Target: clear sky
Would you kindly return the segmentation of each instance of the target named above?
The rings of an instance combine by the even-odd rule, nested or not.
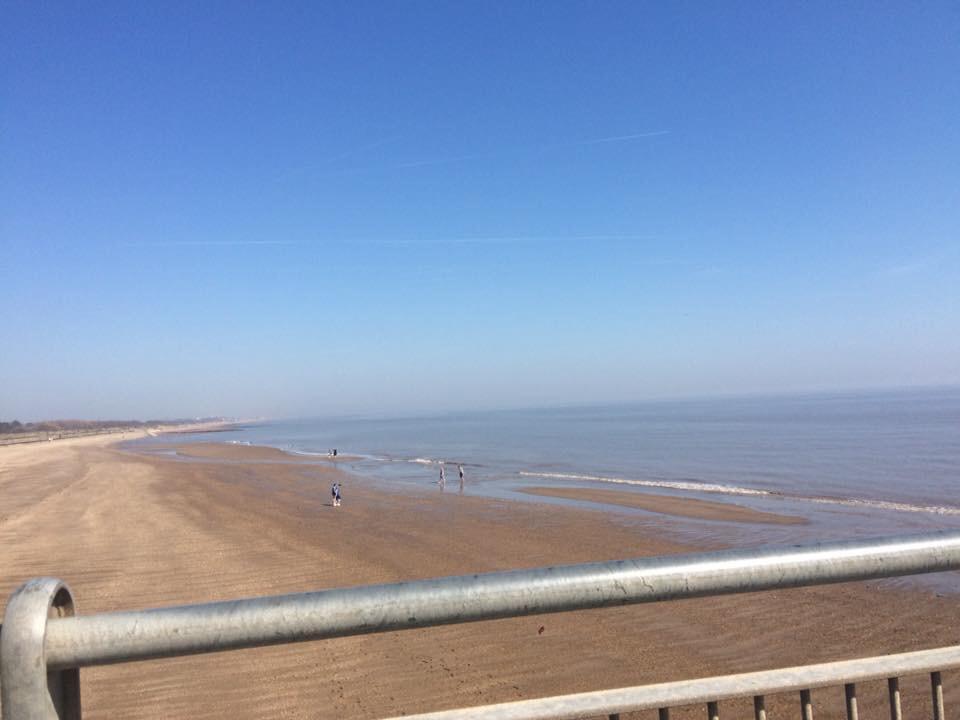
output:
[[[960,371],[960,6],[956,2],[774,3],[637,2],[45,3],[6,1],[0,9],[0,418],[387,413],[633,400],[661,397],[958,383]]]

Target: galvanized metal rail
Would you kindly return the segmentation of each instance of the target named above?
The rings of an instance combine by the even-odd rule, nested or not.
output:
[[[800,692],[801,718],[812,717],[810,689],[843,685],[848,718],[856,719],[856,683],[874,680],[888,680],[891,720],[902,720],[898,677],[930,672],[934,718],[943,719],[942,687],[939,670],[931,673],[931,668],[948,669],[960,668],[960,646],[939,649],[781,669],[575,694],[477,707],[403,716],[404,720],[566,720],[603,716],[614,717],[621,713],[657,709],[661,718],[668,718],[670,708],[689,705],[707,705],[710,719],[719,715],[719,701],[735,698],[752,697],[754,701],[754,717],[761,720],[766,717],[766,695]]]
[[[4,720],[27,718],[79,718],[79,667],[492,619],[525,615],[878,578],[960,569],[960,532],[943,532],[912,536],[779,548],[725,551],[464,576],[149,610],[74,617],[72,596],[64,583],[48,577],[28,582],[10,597],[0,638],[0,690]],[[709,700],[711,717],[716,714],[715,700]],[[854,694],[847,700],[856,714]],[[580,714],[556,717],[586,717]]]

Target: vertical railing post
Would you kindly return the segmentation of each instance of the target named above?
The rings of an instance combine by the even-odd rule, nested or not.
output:
[[[844,687],[845,693],[847,717],[847,720],[858,720],[858,706],[856,692],[856,688],[854,683],[847,683]]]
[[[754,712],[755,720],[767,720],[765,705],[765,699],[763,695],[758,695],[753,697],[754,705]]]
[[[65,584],[55,578],[39,578],[26,582],[10,598],[6,608],[0,642],[0,704],[4,720],[81,720],[79,673],[77,668],[48,672],[44,644],[48,618],[74,616],[74,604],[69,590]]]
[[[945,716],[941,674],[938,670],[931,673],[931,685],[933,713],[934,720],[944,720]]]
[[[891,720],[902,720],[902,712],[901,697],[899,683],[899,678],[893,677],[888,679],[888,691],[890,710],[890,716]]]
[[[801,720],[813,720],[813,708],[811,696],[811,691],[808,689],[803,689],[800,694],[801,712]]]
[[[719,709],[718,702],[714,701],[707,702],[707,710],[708,720],[719,720]]]

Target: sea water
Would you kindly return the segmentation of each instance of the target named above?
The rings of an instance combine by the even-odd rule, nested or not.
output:
[[[615,489],[737,503],[765,511],[807,517],[808,525],[754,525],[668,516],[586,500],[573,504],[643,520],[657,520],[665,533],[724,544],[764,541],[799,541],[960,527],[960,387],[880,392],[648,402],[623,405],[453,413],[424,417],[365,418],[351,417],[281,420],[254,424],[224,433],[184,436],[185,440],[219,441],[269,445],[295,454],[324,456],[335,447],[348,471],[400,489],[435,489],[441,463],[446,467],[447,492],[458,492],[457,463],[465,466],[466,492],[511,500],[571,504],[569,500],[534,498],[522,492],[525,487],[542,486]]]

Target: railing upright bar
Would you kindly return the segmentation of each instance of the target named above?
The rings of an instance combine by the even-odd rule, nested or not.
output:
[[[891,720],[902,720],[902,714],[901,699],[899,683],[899,678],[893,677],[888,679],[888,690]]]
[[[718,702],[714,701],[709,701],[707,704],[707,712],[708,720],[719,720],[719,713]]]
[[[755,720],[766,720],[765,699],[763,695],[757,695],[753,697]]]
[[[658,720],[670,720],[670,708],[666,707],[658,708]]]
[[[68,587],[57,579],[41,578],[28,581],[11,596],[6,607],[2,634],[0,638],[0,703],[4,720],[55,718],[62,720],[81,720],[81,703],[79,669],[74,668],[48,672],[44,666],[44,634],[49,618],[73,616],[75,610],[73,598]]]
[[[844,686],[846,706],[847,720],[858,720],[858,712],[856,692],[856,688],[854,683],[848,683]]]
[[[801,714],[801,720],[813,720],[813,710],[811,696],[811,691],[808,689],[802,689],[800,692]]]
[[[943,693],[941,674],[939,671],[931,672],[931,685],[933,713],[934,720],[944,720],[945,716]]]

